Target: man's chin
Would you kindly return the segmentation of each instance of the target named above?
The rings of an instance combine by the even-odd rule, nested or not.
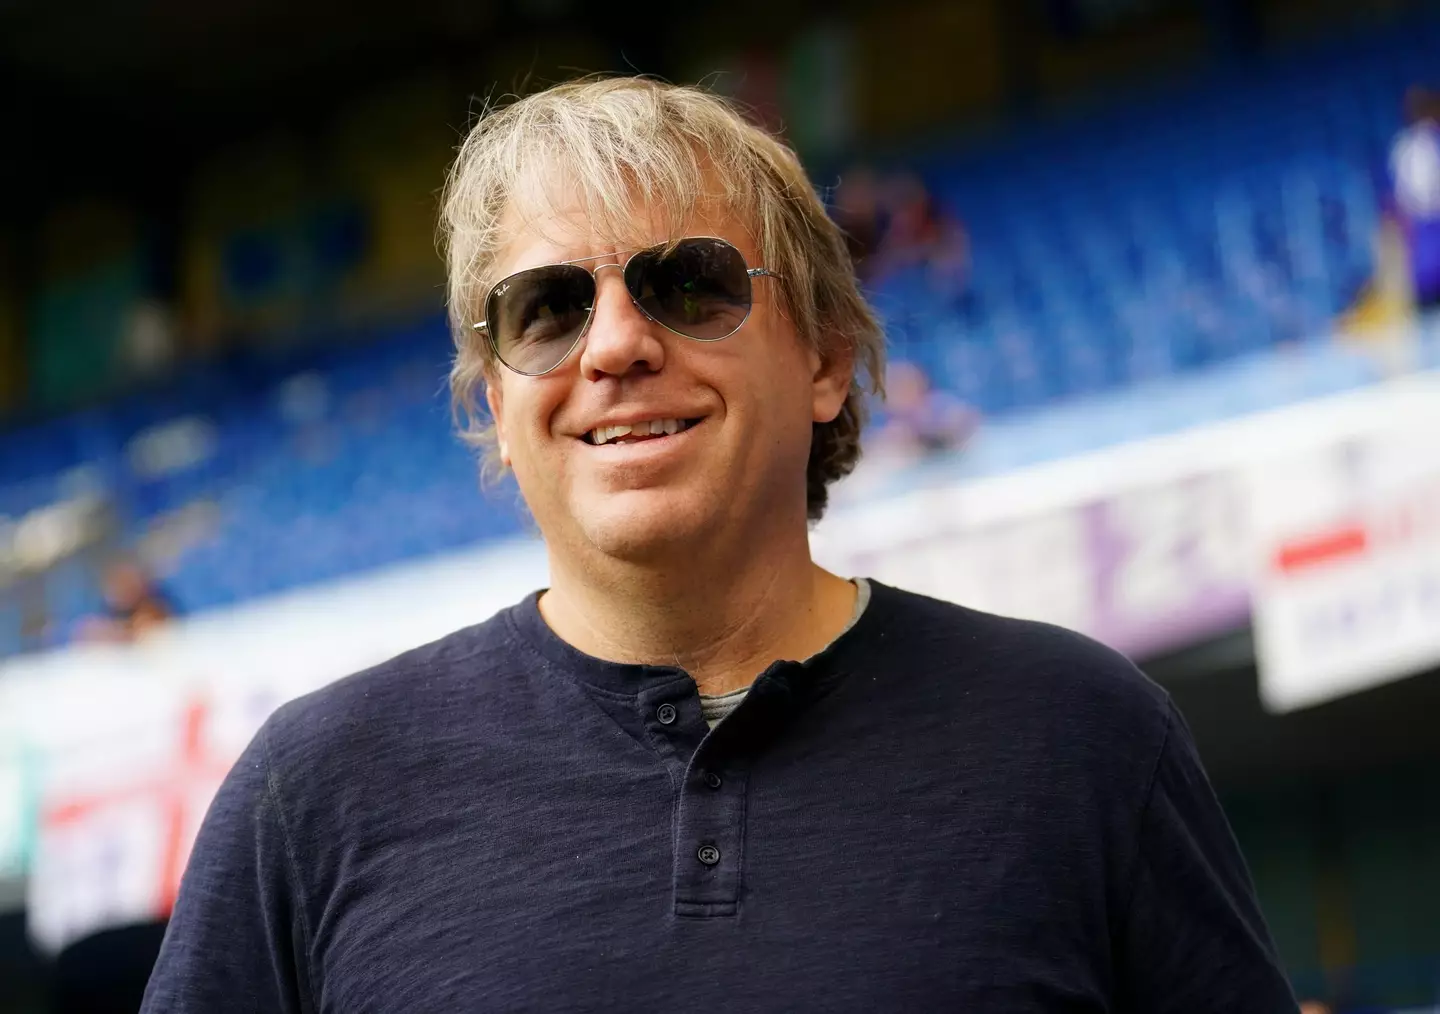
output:
[[[656,491],[638,492],[616,496],[600,510],[592,510],[581,518],[580,524],[588,542],[607,557],[638,565],[661,566],[695,559],[698,549],[711,537],[717,519],[671,497],[653,495]]]

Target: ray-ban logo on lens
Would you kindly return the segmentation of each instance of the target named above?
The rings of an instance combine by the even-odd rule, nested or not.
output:
[[[507,292],[510,287],[508,283],[504,283],[497,291],[497,295],[503,296]]]

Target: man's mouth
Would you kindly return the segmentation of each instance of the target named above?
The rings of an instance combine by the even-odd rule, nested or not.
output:
[[[613,443],[626,443],[657,439],[678,434],[698,423],[699,419],[672,419],[644,420],[633,424],[620,424],[598,427],[586,433],[582,439],[592,445],[601,445]]]

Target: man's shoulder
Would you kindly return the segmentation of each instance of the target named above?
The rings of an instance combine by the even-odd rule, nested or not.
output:
[[[521,650],[505,609],[486,620],[410,650],[287,702],[270,715],[262,732],[272,762],[287,766],[308,761],[317,753],[374,748],[376,738],[407,737],[432,730],[460,714],[475,713],[465,706],[502,677],[517,670],[516,657]]]
[[[990,699],[1013,699],[1029,708],[1106,721],[1134,719],[1163,723],[1168,720],[1169,696],[1121,653],[1077,631],[1040,621],[996,615],[923,595],[880,586],[888,615],[876,638],[887,654],[900,654],[922,669],[935,685],[947,687],[973,701],[978,692]]]

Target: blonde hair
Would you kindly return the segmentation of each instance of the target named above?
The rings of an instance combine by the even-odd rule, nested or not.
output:
[[[879,323],[859,291],[842,232],[828,216],[792,149],[744,118],[728,101],[702,90],[640,78],[589,78],[561,84],[487,112],[471,130],[450,170],[442,202],[441,231],[447,261],[449,318],[457,352],[449,382],[462,436],[472,446],[493,453],[494,429],[481,410],[483,388],[498,367],[488,343],[471,326],[483,318],[485,297],[495,281],[496,257],[522,209],[531,221],[575,199],[597,232],[628,241],[637,194],[675,223],[688,222],[700,207],[717,205],[750,226],[778,297],[780,310],[792,321],[800,338],[826,357],[849,351],[853,355],[854,375],[847,401],[834,421],[814,426],[807,472],[807,510],[812,521],[824,514],[829,484],[849,473],[858,461],[868,393],[882,394],[885,343]]]

